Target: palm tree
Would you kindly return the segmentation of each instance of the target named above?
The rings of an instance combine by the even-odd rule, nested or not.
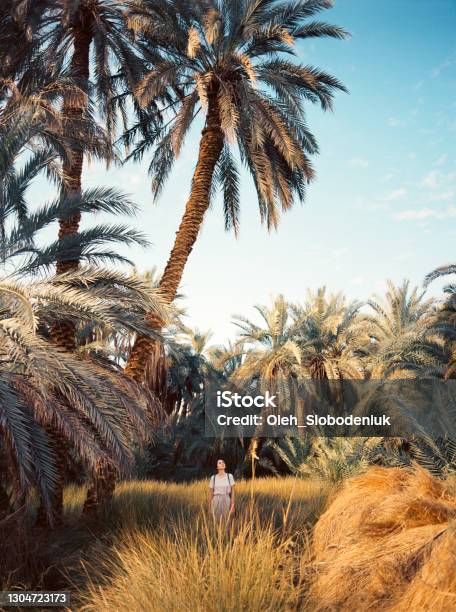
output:
[[[391,378],[414,377],[417,373],[441,376],[440,371],[448,356],[438,332],[432,325],[435,320],[435,301],[431,298],[425,300],[425,292],[417,287],[410,287],[410,282],[406,280],[400,286],[396,286],[389,280],[387,284],[387,291],[385,297],[375,296],[367,302],[375,314],[367,316],[371,326],[372,344],[371,348],[370,377],[375,378],[387,377]]]
[[[245,352],[245,347],[241,341],[236,342],[228,341],[227,345],[217,346],[211,347],[208,351],[209,360],[211,365],[214,370],[220,373],[222,379],[227,379],[242,365]]]
[[[309,290],[307,300],[303,306],[295,305],[292,309],[294,319],[293,332],[294,339],[300,351],[302,367],[306,377],[313,379],[341,380],[346,379],[362,379],[364,372],[363,358],[366,353],[368,341],[367,331],[364,318],[360,317],[359,312],[361,306],[360,302],[345,303],[345,298],[340,294],[326,296],[326,290],[323,286],[314,294]]]
[[[27,191],[38,174],[42,173],[60,186],[62,179],[57,155],[50,147],[34,145],[33,140],[37,135],[36,123],[15,119],[0,126],[0,263],[4,267],[14,262],[14,272],[18,275],[30,274],[53,266],[57,260],[66,261],[76,258],[92,264],[103,261],[131,263],[127,258],[118,254],[110,248],[100,249],[100,247],[114,243],[149,245],[142,234],[123,224],[112,225],[100,224],[40,248],[36,242],[37,233],[59,219],[71,217],[77,209],[91,214],[101,212],[133,216],[138,208],[126,195],[116,189],[98,187],[84,191],[77,197],[58,197],[44,206],[31,210],[27,200]]]
[[[125,98],[121,97],[114,103],[117,79],[111,78],[114,72],[120,83],[133,78],[138,79],[140,61],[132,49],[130,36],[125,24],[125,3],[111,0],[39,0],[33,10],[28,2],[21,3],[22,7],[13,13],[15,19],[5,20],[5,30],[11,33],[18,26],[33,38],[18,66],[11,64],[10,79],[13,87],[17,87],[17,78],[29,87],[42,79],[42,73],[50,72],[58,80],[64,80],[66,84],[65,90],[61,88],[58,108],[46,106],[46,120],[53,119],[50,127],[45,120],[42,129],[46,132],[52,131],[54,149],[61,155],[63,181],[61,186],[63,195],[73,200],[80,198],[82,189],[81,182],[84,154],[94,155],[110,161],[116,157],[111,142],[115,135],[116,109],[120,108],[121,114],[126,120]],[[59,239],[64,240],[77,234],[82,211],[74,207],[70,216],[63,214],[59,221]],[[75,330],[70,321],[54,331],[54,341],[69,350],[75,349]],[[58,274],[78,267],[79,259],[75,251],[73,259],[56,259]],[[97,115],[105,120],[106,129],[102,129],[95,120],[94,104],[97,100]],[[28,97],[25,101],[34,108],[35,102]],[[34,98],[41,96],[39,89]],[[53,90],[52,81],[48,89]]]
[[[0,441],[0,453],[8,452],[7,464],[18,469],[7,483],[17,494],[16,503],[20,503],[29,485],[36,485],[42,493],[43,507],[56,519],[61,515],[63,475],[70,447],[91,471],[102,466],[122,466],[130,455],[126,437],[133,428],[125,422],[129,414],[134,425],[148,421],[142,413],[148,406],[144,396],[119,371],[111,361],[93,354],[88,358],[72,355],[51,343],[52,331],[70,321],[78,330],[89,326],[114,328],[119,335],[147,334],[153,332],[145,323],[145,314],[155,307],[158,315],[166,317],[169,310],[158,291],[136,277],[109,271],[84,269],[50,278],[41,276],[55,265],[56,259],[79,259],[95,265],[105,261],[129,262],[110,248],[99,248],[113,243],[146,244],[141,234],[122,225],[98,225],[41,248],[37,242],[37,232],[75,211],[132,214],[136,209],[125,195],[110,188],[97,188],[83,192],[79,197],[65,198],[59,197],[34,211],[30,211],[26,197],[28,187],[39,172],[46,172],[58,182],[60,177],[55,165],[57,156],[47,149],[34,149],[26,155],[24,151],[30,136],[25,121],[17,131],[17,121],[0,127],[0,263],[5,275],[0,280],[0,350],[2,386],[2,417],[6,441]],[[20,427],[24,427],[24,442],[11,436],[20,436]],[[50,455],[54,458],[44,465],[43,461]],[[24,276],[31,280],[25,285],[21,280]],[[39,271],[41,280],[32,280]],[[97,503],[92,494],[90,502]]]
[[[367,303],[374,312],[374,316],[371,320],[374,329],[374,338],[379,341],[384,339],[397,337],[417,328],[425,326],[428,322],[431,309],[434,304],[434,299],[425,299],[425,291],[420,291],[418,287],[410,287],[410,281],[406,280],[400,286],[396,286],[388,279],[385,298],[375,295]]]
[[[364,438],[360,437],[347,439],[339,437],[329,438],[323,436],[315,438],[308,436],[302,438],[289,438],[273,443],[272,447],[274,451],[287,467],[291,473],[302,478],[320,478],[325,481],[335,483],[355,475],[367,468],[369,464],[369,453],[379,445],[379,438]]]
[[[69,76],[85,95],[83,101],[68,97],[64,98],[63,111],[64,123],[68,123],[64,132],[66,137],[70,136],[69,127],[78,124],[87,130],[93,128],[92,115],[92,103],[96,98],[98,113],[106,120],[108,144],[115,126],[114,106],[111,101],[115,94],[114,82],[111,76],[120,68],[125,76],[138,78],[139,58],[132,50],[131,39],[125,21],[125,2],[109,0],[80,0],[73,2],[66,0],[49,1],[49,10],[45,13],[44,22],[46,33],[41,40],[48,60],[60,63],[69,62]],[[87,132],[84,139],[72,139],[71,157],[63,164],[63,172],[67,180],[65,185],[67,194],[71,197],[80,195],[84,152],[89,136]],[[59,236],[61,238],[77,233],[80,221],[80,214],[77,210],[70,218],[61,218]],[[64,272],[77,266],[78,260],[58,262],[57,272]],[[89,82],[92,56],[94,81],[93,85]],[[109,147],[103,152],[109,157],[113,154]]]
[[[196,328],[192,329],[182,325],[169,330],[165,338],[167,351],[166,357],[164,361],[166,365],[166,384],[163,394],[162,404],[164,403],[166,412],[170,414],[177,409],[177,421],[187,417],[190,413],[191,405],[196,398],[201,396],[211,371],[211,365],[207,357],[208,343],[212,335],[210,331],[202,331]]]
[[[108,323],[129,332],[146,333],[144,315],[153,305],[161,315],[167,316],[158,297],[135,279],[124,274],[98,270],[83,270],[28,283],[10,280],[0,280],[0,357],[2,366],[0,376],[0,417],[3,425],[0,437],[0,453],[10,468],[8,481],[0,484],[6,490],[13,491],[12,508],[27,502],[30,486],[37,490],[51,521],[61,518],[62,504],[62,488],[67,463],[70,459],[69,450],[91,471],[98,470],[100,465],[109,465],[124,471],[132,461],[130,446],[131,436],[144,435],[152,430],[147,415],[147,398],[131,381],[105,361],[79,357],[54,346],[49,340],[49,330],[56,320],[73,318],[82,324],[89,322]]]
[[[16,80],[27,68],[32,61],[40,45],[40,38],[43,15],[48,6],[48,0],[36,0],[32,2],[19,2],[15,0],[4,0],[0,7],[0,54],[2,58],[0,69],[0,78],[3,82]]]
[[[279,378],[286,380],[293,375],[298,375],[301,369],[301,354],[292,333],[292,320],[290,316],[290,306],[285,300],[283,296],[279,295],[274,300],[271,307],[256,305],[255,309],[260,316],[263,326],[257,324],[242,316],[236,316],[233,321],[239,329],[238,341],[242,344],[244,351],[244,360],[233,374],[234,378],[247,380],[255,379],[268,384]]]
[[[285,56],[296,54],[295,42],[313,37],[345,38],[346,33],[342,28],[306,19],[331,5],[327,1],[309,0],[290,3],[271,0],[222,1],[208,0],[192,3],[176,0],[167,4],[168,10],[163,12],[156,0],[140,0],[131,2],[130,23],[137,33],[145,59],[150,65],[150,70],[134,91],[140,103],[149,112],[159,100],[159,117],[147,123],[142,115],[136,129],[128,132],[125,141],[130,142],[136,133],[142,137],[132,155],[138,160],[150,146],[156,147],[149,168],[153,178],[152,187],[155,198],[159,195],[198,113],[206,115],[200,141],[198,158],[184,215],[160,283],[160,288],[167,301],[173,301],[214,191],[220,186],[222,190],[226,228],[238,231],[240,210],[238,165],[230,145],[237,144],[241,160],[251,173],[257,191],[260,217],[269,229],[278,227],[280,212],[291,208],[295,198],[303,201],[306,184],[315,176],[309,156],[319,152],[316,140],[307,127],[304,110],[305,102],[319,103],[323,109],[331,109],[334,91],[346,89],[337,79],[323,71],[288,60]],[[126,368],[127,373],[136,380],[143,380],[145,367],[155,347],[148,338],[138,337]],[[149,317],[151,327],[161,327],[161,322]],[[164,110],[170,101],[172,110]]]
[[[454,378],[456,371],[456,351],[455,347],[456,333],[456,286],[452,283],[444,287],[444,291],[446,298],[437,310],[432,320],[430,327],[443,341],[447,350],[449,357],[444,369],[444,374],[445,378]],[[453,263],[436,269],[427,275],[424,282],[425,288],[434,280],[441,277],[450,275],[456,273],[456,267]]]

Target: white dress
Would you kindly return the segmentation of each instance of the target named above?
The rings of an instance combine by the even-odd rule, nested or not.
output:
[[[213,490],[212,507],[213,517],[219,520],[222,518],[227,518],[230,512],[231,500],[230,496],[231,490],[235,483],[232,474],[227,473],[222,475],[217,474],[211,477],[209,487]]]

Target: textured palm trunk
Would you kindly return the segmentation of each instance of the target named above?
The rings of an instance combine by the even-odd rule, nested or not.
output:
[[[92,481],[88,489],[83,509],[83,514],[87,516],[91,516],[96,514],[101,503],[109,502],[112,498],[115,488],[117,476],[117,470],[110,464],[100,463],[97,468]]]
[[[92,17],[90,13],[81,6],[74,32],[74,46],[70,69],[70,73],[81,90],[88,96],[90,49],[93,35],[91,26]],[[64,190],[69,197],[76,197],[80,195],[82,190],[82,176],[84,153],[80,142],[71,148],[68,160],[63,163],[63,171],[66,182]],[[51,331],[53,341],[66,350],[72,352],[76,347],[76,329],[73,320],[61,321]],[[72,123],[77,124],[80,130],[86,109],[86,105],[69,100],[64,103],[63,114],[66,125],[65,129],[71,128]],[[69,236],[77,234],[82,214],[78,211],[69,218],[60,218],[59,223],[59,241]],[[61,522],[63,514],[63,482],[58,488],[52,501],[52,510],[53,518],[56,523]],[[57,260],[56,273],[61,274],[78,268],[79,260],[76,258],[72,260]],[[58,456],[64,454],[65,449],[59,448]],[[62,480],[66,466],[62,466]],[[43,519],[42,512],[38,515],[38,520]]]
[[[159,286],[161,292],[168,303],[172,303],[175,297],[183,275],[184,269],[197,238],[210,202],[210,192],[215,168],[223,149],[224,137],[220,125],[219,111],[216,91],[209,98],[206,126],[203,130],[199,150],[199,155],[193,178],[191,193],[169,258]],[[124,371],[132,378],[138,382],[143,382],[148,368],[153,370],[154,364],[149,363],[153,354],[157,354],[157,342],[147,337],[139,336],[134,345]],[[155,316],[150,316],[147,322],[152,329],[160,330],[164,323]]]
[[[58,478],[55,488],[51,495],[51,521],[48,517],[43,504],[41,503],[38,509],[36,520],[36,525],[42,527],[54,527],[62,524],[63,520],[63,495],[65,476],[67,470],[70,448],[68,443],[54,427],[50,426],[46,428],[46,432],[51,442],[54,451]]]
[[[75,30],[74,39],[74,49],[71,63],[70,72],[80,88],[84,93],[88,95],[89,63],[90,46],[92,41],[91,18],[90,14],[82,9],[80,13],[78,25]],[[73,197],[80,195],[82,187],[81,183],[83,164],[83,151],[81,145],[75,145],[70,152],[69,158],[63,165],[63,171],[66,181],[65,192],[68,196]],[[52,331],[53,341],[67,350],[72,351],[75,347],[75,324],[71,321],[64,321],[54,327]],[[63,113],[65,122],[69,127],[73,123],[81,125],[86,109],[80,102],[68,101],[64,103]],[[81,216],[79,210],[69,218],[63,218],[59,220],[59,239],[78,233]],[[76,269],[79,264],[78,259],[57,261],[57,275]]]

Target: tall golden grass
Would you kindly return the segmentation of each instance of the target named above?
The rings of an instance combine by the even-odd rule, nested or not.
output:
[[[121,484],[118,488],[107,520],[116,538],[107,546],[98,545],[86,552],[82,567],[85,577],[74,596],[78,609],[86,611],[128,610],[134,612],[247,610],[255,611],[301,610],[306,604],[306,595],[309,585],[309,530],[321,512],[329,490],[329,485],[316,481],[291,478],[271,478],[237,483],[237,513],[228,531],[222,526],[215,526],[206,512],[208,487],[206,482],[182,485],[153,482],[133,482]],[[82,497],[78,490],[71,490],[66,497],[67,505],[75,511]]]
[[[456,610],[456,483],[454,479],[439,480],[417,465],[414,469],[373,467],[363,475],[347,481],[315,526],[313,543],[316,578],[310,593],[316,610],[389,610],[393,611]]]
[[[338,486],[323,481],[286,477],[237,482],[237,505],[235,519],[228,529],[214,525],[206,510],[208,483],[174,484],[145,481],[124,482],[118,486],[113,500],[101,520],[84,524],[79,518],[85,495],[84,488],[70,487],[65,491],[66,527],[47,544],[52,556],[40,583],[9,584],[13,586],[67,589],[72,593],[72,610],[86,611],[172,612],[291,611],[334,612],[375,610],[395,612],[426,611],[441,612],[456,609],[456,479],[439,480],[423,469],[387,468],[372,467],[362,475],[350,479]]]

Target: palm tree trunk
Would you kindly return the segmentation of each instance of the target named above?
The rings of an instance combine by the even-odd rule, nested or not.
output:
[[[224,137],[220,125],[219,111],[216,92],[209,97],[207,119],[200,142],[198,162],[193,176],[191,193],[187,203],[184,215],[176,235],[175,242],[159,285],[159,289],[168,303],[172,303],[175,297],[182,278],[186,263],[196,241],[207,210],[210,202],[210,194],[215,168],[223,149]],[[143,382],[148,363],[152,354],[156,352],[154,348],[156,341],[140,335],[136,340],[125,368],[125,373],[138,382]],[[147,321],[150,327],[157,330],[162,329],[163,323],[158,317],[150,316]]]
[[[79,9],[78,20],[74,27],[73,54],[70,69],[71,76],[80,89],[88,96],[88,89],[90,65],[90,48],[93,36],[91,26],[92,16],[82,5]],[[68,159],[63,162],[63,172],[65,181],[64,194],[70,197],[76,197],[81,194],[82,186],[82,176],[84,152],[82,142],[76,142],[70,150]],[[59,346],[70,352],[74,351],[76,347],[76,329],[73,320],[66,320],[54,325],[51,331],[52,340]],[[72,100],[65,100],[63,110],[64,127],[67,137],[72,125],[78,126],[78,133],[81,128],[84,115],[87,109],[87,102],[83,103]],[[78,232],[82,213],[78,211],[68,218],[60,218],[59,223],[59,241]],[[54,518],[56,522],[60,521],[63,514],[63,483],[60,483],[52,501]],[[76,257],[74,260],[57,260],[56,273],[61,274],[78,268],[79,261]],[[38,522],[45,520],[42,507],[38,514]],[[60,448],[60,455],[64,452],[64,448]]]
[[[88,94],[89,66],[90,45],[92,41],[91,16],[87,11],[81,9],[78,24],[75,29],[74,38],[74,47],[70,70],[70,74],[84,94]],[[80,196],[82,187],[81,182],[83,163],[83,152],[82,143],[77,143],[70,149],[69,158],[63,163],[63,172],[65,179],[65,194],[71,197]],[[70,351],[75,349],[75,327],[73,321],[64,321],[53,328],[52,333],[53,340],[60,346]],[[65,129],[71,128],[72,123],[81,126],[87,105],[69,100],[64,103],[63,113],[65,125]],[[60,218],[59,223],[59,241],[78,232],[81,216],[79,210],[69,218]],[[79,264],[78,259],[71,260],[57,261],[56,272],[60,274],[76,269]]]
[[[56,465],[58,478],[54,489],[51,495],[51,521],[47,515],[42,501],[38,508],[36,519],[36,526],[43,527],[54,527],[63,524],[63,495],[65,480],[65,474],[67,473],[68,459],[70,451],[70,447],[66,439],[60,434],[61,433],[50,424],[46,429],[55,454]]]
[[[115,467],[107,463],[100,463],[97,467],[91,483],[88,489],[83,509],[83,514],[87,516],[92,516],[96,515],[101,504],[111,501],[115,489],[117,474]]]

